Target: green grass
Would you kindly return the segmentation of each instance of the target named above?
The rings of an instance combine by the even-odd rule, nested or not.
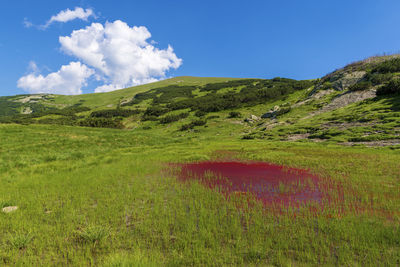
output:
[[[210,126],[181,136],[176,130],[165,132],[154,130],[120,130],[62,126],[20,125],[0,125],[0,203],[17,205],[20,209],[10,214],[0,213],[0,263],[7,265],[74,265],[136,266],[241,265],[391,265],[399,264],[400,250],[399,151],[385,148],[374,149],[305,143],[273,142],[262,140],[243,141],[229,134],[231,129],[211,130],[213,122],[209,122]],[[337,207],[332,207],[315,217],[307,208],[280,214],[265,212],[257,202],[251,207],[240,197],[229,202],[217,191],[210,190],[197,183],[182,184],[164,170],[169,162],[183,162],[216,158],[216,151],[229,151],[241,159],[261,160],[294,167],[306,168],[334,181],[346,181],[345,199],[346,213],[339,213]],[[369,209],[356,213],[350,205],[355,203]]]

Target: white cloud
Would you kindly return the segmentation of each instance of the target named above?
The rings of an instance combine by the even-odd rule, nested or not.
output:
[[[85,28],[79,30],[73,31],[70,36],[59,37],[62,50],[66,53],[76,57],[88,65],[96,69],[97,73],[106,84],[97,88],[94,92],[101,92],[110,91],[144,83],[152,82],[164,77],[168,70],[177,68],[182,64],[182,60],[176,56],[171,46],[166,49],[159,49],[147,41],[152,36],[145,26],[135,27],[130,27],[124,22],[119,20],[112,22],[107,22],[104,26],[99,23],[93,23]]]
[[[53,23],[56,22],[60,22],[64,23],[75,19],[79,19],[87,21],[90,16],[94,16],[94,13],[92,9],[84,9],[80,7],[75,7],[75,9],[73,10],[68,9],[60,11],[57,15],[52,16],[46,23],[46,24],[41,27],[44,28],[44,29],[48,27]]]
[[[30,68],[32,73],[22,77],[18,80],[17,85],[20,88],[30,93],[43,93],[66,94],[81,94],[82,92],[81,88],[87,85],[87,79],[94,74],[94,70],[90,69],[85,65],[78,62],[71,62],[67,65],[62,66],[59,71],[51,73],[46,76],[40,74],[36,74],[37,70],[37,66],[34,62],[30,62]]]

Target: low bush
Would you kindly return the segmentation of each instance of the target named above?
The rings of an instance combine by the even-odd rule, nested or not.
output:
[[[400,79],[394,79],[379,88],[377,90],[376,94],[379,95],[396,95],[400,94]]]
[[[120,129],[124,128],[124,127],[120,119],[104,118],[90,118],[90,117],[86,119],[79,122],[80,127],[81,126],[90,127],[109,128],[115,128]]]
[[[137,109],[133,110],[125,109],[107,109],[105,110],[101,110],[92,112],[90,115],[90,117],[99,118],[104,118],[123,117],[129,117],[133,115],[141,113],[141,111]]]
[[[228,118],[238,118],[242,117],[241,113],[240,112],[232,111],[231,113],[230,111]]]
[[[163,124],[167,124],[173,122],[181,120],[179,119],[187,118],[189,115],[189,113],[185,112],[187,113],[182,113],[174,115],[168,115],[160,119],[160,123]]]
[[[374,73],[389,73],[400,72],[400,58],[392,58],[394,59],[387,60],[378,64],[378,65],[373,68],[371,72]]]
[[[181,126],[180,131],[184,131],[187,130],[192,129],[196,126],[202,126],[206,125],[206,121],[204,120],[195,120],[188,124],[185,124]]]
[[[364,81],[357,83],[349,87],[349,90],[352,91],[361,91],[366,90],[372,87],[372,83],[369,81]]]

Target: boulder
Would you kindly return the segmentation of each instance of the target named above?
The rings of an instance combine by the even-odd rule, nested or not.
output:
[[[260,119],[260,118],[252,114],[249,118],[244,119],[244,121],[250,123],[254,123],[255,121],[259,121]]]
[[[9,213],[17,210],[18,208],[18,206],[7,206],[9,207],[4,207],[2,210],[2,212],[7,213]]]

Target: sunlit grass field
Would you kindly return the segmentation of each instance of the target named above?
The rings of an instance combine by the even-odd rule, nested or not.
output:
[[[338,265],[400,265],[400,153],[399,149],[351,147],[307,142],[276,142],[261,140],[242,140],[221,129],[222,135],[193,133],[184,136],[140,129],[122,130],[46,125],[0,125],[0,207],[18,206],[18,210],[7,214],[0,211],[0,265],[141,266],[242,265],[252,266],[275,265],[279,266]],[[307,169],[325,179],[342,184],[340,205],[332,205],[318,213],[310,212],[309,206],[298,209],[285,209],[278,213],[266,210],[261,203],[238,196],[227,199],[216,190],[210,190],[196,182],[182,183],[168,171],[168,163],[176,163],[218,159],[223,160],[230,154],[236,159],[264,161],[287,166]]]

